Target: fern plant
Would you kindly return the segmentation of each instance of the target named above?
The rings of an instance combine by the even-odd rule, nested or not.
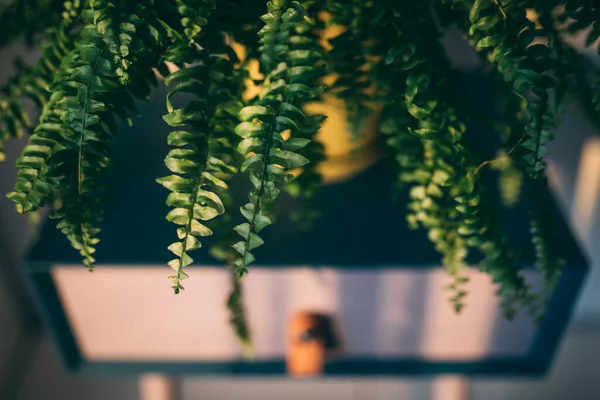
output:
[[[348,110],[350,131],[359,138],[368,119],[377,117],[379,108],[387,153],[397,169],[397,187],[410,193],[406,222],[413,228],[426,230],[452,280],[450,300],[458,312],[468,303],[466,270],[471,253],[480,256],[479,270],[491,275],[508,318],[522,308],[538,319],[559,275],[561,262],[555,251],[544,162],[565,97],[574,94],[594,114],[600,110],[599,72],[594,63],[568,45],[568,34],[584,32],[587,46],[593,46],[600,37],[598,4],[589,0],[436,0],[419,2],[406,0],[251,0],[72,0],[13,1],[0,12],[0,48],[19,40],[42,49],[39,60],[31,66],[17,61],[16,74],[0,88],[0,161],[4,161],[3,142],[29,134],[29,140],[17,162],[17,184],[9,195],[20,213],[32,213],[46,206],[88,269],[93,270],[102,211],[98,198],[103,175],[110,165],[110,147],[120,119],[131,125],[137,101],[150,99],[160,77],[168,87],[164,120],[173,129],[166,138],[170,148],[164,162],[171,174],[156,180],[166,188],[167,220],[174,223],[170,280],[175,294],[183,290],[192,251],[200,251],[205,237],[220,232],[210,253],[230,265],[233,289],[226,303],[237,335],[248,348],[250,339],[241,297],[243,278],[255,260],[253,250],[265,244],[260,233],[272,224],[280,190],[302,198],[304,206],[295,218],[306,225],[319,214],[314,201],[322,184],[319,168],[326,152],[315,136],[328,116],[308,113],[307,103],[321,101],[323,92],[343,100]],[[481,157],[469,134],[470,124],[477,117],[458,94],[460,73],[452,67],[440,41],[440,23],[458,28],[488,66],[499,107],[489,123],[499,135],[489,140],[498,144],[491,157]],[[523,276],[517,249],[512,246],[493,210],[494,196],[482,181],[495,169],[499,175],[501,200],[508,208],[518,203],[524,186],[530,201],[530,238],[543,279],[543,291],[534,293]],[[246,175],[250,182],[248,202],[236,211],[228,188],[236,174]],[[252,82],[261,89],[251,99],[244,94],[252,63],[258,61],[260,76]],[[338,33],[326,39],[323,32],[330,28]]]

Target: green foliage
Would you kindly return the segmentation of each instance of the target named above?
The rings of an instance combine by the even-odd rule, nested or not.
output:
[[[532,301],[528,289],[517,268],[515,257],[511,253],[502,232],[497,226],[478,179],[477,168],[463,138],[465,128],[457,109],[448,105],[457,101],[445,94],[455,91],[451,83],[455,80],[447,67],[448,63],[437,41],[436,29],[428,15],[426,5],[402,5],[392,2],[382,2],[375,24],[383,23],[393,28],[396,39],[386,55],[385,62],[390,70],[381,80],[386,81],[393,88],[403,87],[405,109],[404,114],[397,105],[393,112],[386,115],[388,119],[384,124],[383,131],[393,131],[385,125],[396,124],[396,134],[387,141],[394,149],[402,173],[399,179],[411,185],[408,221],[412,228],[421,227],[427,229],[429,238],[442,255],[442,263],[454,280],[448,287],[453,293],[451,301],[458,312],[464,307],[466,277],[462,273],[467,266],[465,261],[470,249],[477,249],[484,257],[479,269],[491,275],[498,286],[503,308],[508,317],[514,316],[514,307],[520,302],[529,307]],[[410,133],[421,140],[421,147],[410,143],[405,132],[401,140],[401,131]],[[397,146],[407,144],[409,155],[404,156]],[[423,158],[414,158],[421,150]],[[390,92],[393,100],[395,95],[392,88]],[[406,119],[408,113],[414,120]],[[397,81],[401,76],[405,81]]]
[[[50,87],[51,97],[43,109],[40,121],[23,153],[17,162],[19,180],[14,191],[8,196],[17,203],[18,212],[37,211],[56,190],[63,204],[52,216],[61,220],[57,225],[82,256],[84,265],[92,270],[99,223],[102,215],[97,194],[101,186],[99,179],[109,164],[109,149],[108,144],[116,132],[115,116],[128,120],[128,112],[134,111],[133,96],[148,93],[150,85],[155,83],[152,65],[144,63],[143,67],[150,73],[138,71],[137,78],[126,89],[119,84],[119,68],[109,49],[119,44],[104,37],[103,21],[118,18],[129,21],[141,9],[136,6],[134,11],[127,8],[135,6],[126,2],[120,3],[120,7],[104,7],[105,3],[100,1],[90,1],[80,15],[86,24],[82,30],[74,50],[63,57],[59,73]],[[143,24],[145,30],[149,26],[147,20]],[[137,17],[138,24],[144,20]],[[139,56],[138,60],[148,60]],[[138,46],[143,49],[151,46]],[[115,41],[117,35],[111,35]]]
[[[388,71],[381,80],[392,88],[387,91],[392,99],[403,103],[404,107],[395,106],[390,112],[384,113],[384,133],[393,134],[391,127],[395,125],[396,133],[388,139],[388,144],[396,148],[405,144],[409,145],[406,156],[400,152],[396,158],[401,171],[400,180],[411,185],[408,221],[412,228],[422,227],[428,230],[428,236],[442,256],[442,263],[454,280],[450,287],[454,293],[451,300],[457,312],[462,309],[465,293],[462,287],[467,280],[462,274],[468,249],[458,230],[460,223],[455,203],[456,189],[462,188],[459,181],[453,188],[445,183],[462,168],[464,154],[459,142],[464,130],[464,125],[458,121],[453,109],[447,106],[439,97],[436,89],[442,87],[446,79],[443,53],[436,40],[436,29],[427,18],[427,6],[423,4],[398,4],[391,1],[380,3],[381,10],[373,22],[374,26],[382,24],[389,27],[395,39],[384,58]],[[404,95],[396,100],[397,93]],[[398,87],[404,88],[399,92],[395,92]],[[419,143],[407,135],[418,139]]]
[[[368,71],[371,67],[368,57],[372,45],[367,41],[370,37],[366,28],[368,20],[366,13],[368,5],[365,0],[352,0],[347,2],[325,1],[324,9],[330,14],[331,18],[326,22],[326,26],[335,27],[344,31],[328,41],[332,48],[326,55],[330,70],[336,77],[334,82],[331,86],[331,93],[345,101],[348,114],[348,127],[353,138],[357,138],[365,128],[367,120],[373,113],[372,106],[367,104],[374,99],[368,94],[368,90],[372,85]]]
[[[164,82],[168,85],[176,83],[167,95],[167,107],[170,113],[163,118],[169,125],[180,129],[169,133],[168,142],[173,148],[166,157],[165,164],[174,174],[157,180],[172,192],[167,199],[167,204],[173,208],[167,216],[167,220],[180,226],[177,230],[178,241],[168,247],[177,257],[168,264],[177,273],[171,277],[175,294],[184,288],[180,282],[189,276],[182,270],[194,261],[187,253],[201,247],[199,238],[211,235],[213,231],[204,224],[226,211],[220,194],[229,189],[223,177],[237,170],[231,161],[232,145],[237,118],[241,105],[237,99],[241,91],[242,81],[233,77],[241,77],[234,65],[237,61],[235,53],[225,42],[225,35],[218,31],[212,31],[200,40],[202,48],[190,47],[185,41],[176,42],[167,52],[165,60],[177,63],[192,64],[196,62],[200,64],[183,68],[169,75]],[[182,108],[174,109],[170,98],[180,92],[191,92],[198,98]]]
[[[193,45],[201,31],[203,26],[207,24],[211,9],[214,8],[214,1],[196,0],[182,1],[184,0],[177,0],[176,2],[178,10],[181,15],[181,24],[184,28],[184,34],[188,41],[188,45]]]
[[[498,183],[501,200],[504,206],[512,208],[518,203],[521,193],[526,174],[518,156],[510,156],[519,151],[518,147],[524,136],[524,127],[528,123],[527,104],[522,98],[514,95],[508,86],[499,85],[495,88],[496,98],[495,106],[496,114],[494,127],[503,144],[503,148],[499,149],[494,160],[491,164],[491,168],[499,171],[499,175]]]
[[[256,260],[251,251],[265,243],[258,234],[273,221],[269,214],[269,204],[278,197],[280,190],[277,186],[281,182],[289,181],[293,176],[287,172],[305,165],[310,161],[297,152],[311,142],[303,135],[315,134],[324,116],[306,116],[300,108],[302,104],[320,94],[322,88],[308,85],[313,82],[318,70],[314,65],[322,57],[318,52],[306,50],[301,47],[306,41],[304,23],[311,22],[303,7],[297,1],[275,0],[267,3],[268,13],[260,18],[266,23],[259,33],[260,39],[260,58],[266,77],[261,95],[239,113],[241,122],[236,128],[236,132],[242,139],[237,150],[246,157],[240,172],[248,172],[253,188],[249,195],[249,202],[239,210],[248,222],[237,225],[234,230],[244,239],[233,246],[242,256],[235,261],[240,276],[248,272],[246,266]],[[286,140],[281,135],[287,130],[291,137]]]
[[[303,200],[301,207],[290,216],[302,229],[307,230],[311,229],[315,221],[319,216],[314,203],[322,185],[322,176],[318,169],[321,162],[325,160],[324,146],[315,138],[317,130],[298,130],[295,134],[296,138],[311,140],[306,146],[297,151],[311,162],[303,166],[301,172],[290,182],[286,185],[285,190],[294,197],[299,197]],[[314,55],[313,63],[314,71],[312,78],[305,83],[311,86],[316,86],[322,83],[326,72],[326,66],[324,58],[317,56],[325,52],[319,43],[318,32],[314,31],[317,27],[312,22],[316,21],[313,8],[307,8],[307,12],[311,18],[310,22],[303,20],[295,24],[295,31],[304,38],[298,40],[293,45],[294,50],[303,51]],[[320,116],[311,116],[315,121],[322,122]],[[318,101],[323,99],[316,97],[311,101]],[[296,105],[301,106],[303,102],[298,101]]]
[[[275,201],[282,189],[301,199],[303,207],[290,216],[307,227],[318,214],[315,204],[322,183],[318,168],[326,156],[315,136],[326,116],[307,114],[307,103],[323,100],[324,82],[331,82],[330,93],[346,103],[351,131],[358,135],[374,112],[374,105],[382,106],[381,125],[386,148],[397,169],[395,186],[409,190],[408,222],[411,227],[425,229],[450,277],[451,302],[458,312],[465,306],[467,257],[476,252],[482,259],[478,267],[495,281],[505,314],[511,318],[521,307],[539,318],[559,276],[562,263],[557,255],[556,227],[548,216],[553,208],[546,186],[544,161],[564,99],[571,93],[600,121],[600,69],[589,59],[568,44],[567,36],[574,33],[585,35],[587,47],[598,46],[600,7],[593,0],[445,0],[433,3],[438,15],[432,15],[431,2],[400,0],[301,0],[271,0],[252,0],[112,0],[36,1],[13,1],[0,11],[0,48],[20,38],[41,48],[40,60],[28,67],[17,63],[16,75],[2,85],[0,103],[0,162],[4,157],[1,145],[10,138],[32,134],[17,163],[17,185],[9,195],[20,213],[33,213],[46,205],[87,267],[92,270],[102,211],[99,198],[104,173],[110,165],[110,143],[121,120],[131,124],[137,100],[149,100],[160,75],[168,86],[166,123],[175,129],[166,138],[171,149],[164,160],[170,174],[157,180],[169,190],[167,219],[176,225],[177,238],[168,248],[177,256],[167,264],[176,272],[171,277],[175,294],[182,290],[191,252],[215,232],[211,255],[228,263],[232,273],[232,290],[226,304],[237,336],[249,352],[250,338],[243,305],[241,279],[255,259],[253,251],[264,243],[259,233],[274,222]],[[438,23],[457,26],[485,61],[494,67],[481,70],[501,83],[493,92],[497,102],[487,122],[497,131],[495,159],[481,160],[470,124],[475,114],[464,104],[465,89],[439,41]],[[494,209],[496,203],[482,183],[491,168],[498,171],[501,203],[512,208],[526,193],[530,203],[531,240],[544,283],[541,291],[534,294],[522,275],[517,251],[507,239]],[[237,172],[249,175],[251,190],[239,217],[228,186]],[[261,93],[246,102],[243,91],[253,59],[259,61]],[[240,61],[233,50],[236,42],[245,46],[245,57]],[[330,27],[341,33],[325,42],[321,36]],[[39,123],[32,121],[39,111]]]
[[[230,312],[230,319],[229,321],[233,328],[236,336],[240,343],[242,344],[245,358],[249,359],[252,358],[251,337],[247,324],[245,310],[243,304],[243,288],[241,284],[241,278],[237,272],[233,270],[231,279],[232,283],[232,289],[227,299],[226,305]]]
[[[527,101],[530,121],[525,128],[524,137],[520,145],[525,151],[523,157],[528,166],[527,171],[532,178],[538,177],[545,166],[542,159],[550,152],[546,146],[553,138],[554,117],[550,105],[550,96],[557,83],[551,72],[551,54],[554,46],[553,37],[548,35],[546,30],[537,28],[535,24],[527,19],[525,9],[518,1],[504,5],[494,0],[476,0],[472,2],[462,2],[470,7],[468,16],[470,23],[468,34],[476,44],[476,50],[484,52],[490,62],[495,64],[499,73],[507,84],[511,85],[516,93]],[[540,42],[542,38],[546,43]]]
[[[573,48],[567,39],[568,35],[576,34],[584,37],[586,46],[593,47],[598,52],[597,41],[600,30],[600,25],[596,22],[600,16],[600,7],[595,1],[575,0],[563,1],[564,13],[558,13],[554,9],[555,15],[553,21],[558,37],[564,39],[558,42],[562,50],[561,54],[565,72],[565,81],[568,89],[579,101],[588,115],[596,124],[600,124],[600,70],[594,62],[584,54]]]
[[[107,57],[109,52],[100,44],[102,39],[93,25],[87,25],[82,32],[78,49],[63,60],[63,69],[60,76],[53,85],[53,95],[61,95],[53,111],[59,115],[61,123],[55,128],[60,149],[52,154],[48,160],[49,170],[48,174],[60,180],[59,193],[64,205],[54,213],[53,217],[62,219],[57,226],[67,237],[74,248],[80,251],[84,264],[91,270],[94,260],[92,255],[95,251],[94,245],[99,241],[96,236],[99,231],[97,227],[101,216],[99,201],[97,195],[99,187],[98,179],[103,169],[109,165],[109,149],[107,145],[115,134],[115,124],[113,114],[121,114],[116,108],[127,102],[123,101],[127,94],[117,89],[117,84],[114,80],[116,67]]]
[[[2,143],[11,138],[21,137],[24,133],[32,130],[34,126],[31,122],[31,118],[25,110],[23,102],[24,98],[30,99],[39,110],[47,103],[49,96],[47,88],[53,81],[59,69],[62,58],[73,49],[78,27],[77,18],[81,8],[78,2],[67,2],[62,13],[62,19],[56,26],[49,28],[46,33],[47,38],[44,43],[41,57],[33,67],[27,67],[21,66],[16,76],[3,85],[1,92],[6,96],[0,100],[0,162],[4,160]],[[0,26],[9,26],[4,25],[0,22]]]
[[[554,292],[555,287],[561,274],[561,268],[564,264],[564,260],[560,259],[557,254],[556,227],[556,223],[555,219],[550,211],[552,208],[552,200],[549,193],[545,179],[540,179],[531,187],[535,200],[535,204],[531,207],[530,214],[530,230],[532,243],[535,249],[536,257],[536,267],[542,272],[542,287],[537,306],[539,310],[543,308]],[[541,316],[542,312],[538,312]]]

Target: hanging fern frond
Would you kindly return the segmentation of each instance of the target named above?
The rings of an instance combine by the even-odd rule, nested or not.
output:
[[[411,184],[408,221],[412,228],[422,227],[428,230],[428,236],[442,256],[442,263],[455,281],[448,288],[454,292],[451,301],[458,312],[464,307],[463,299],[466,294],[462,287],[467,280],[463,275],[468,248],[466,242],[459,232],[461,222],[458,218],[455,199],[465,187],[460,181],[448,183],[451,176],[461,176],[465,155],[460,143],[465,127],[457,118],[453,109],[435,98],[434,93],[443,91],[448,78],[443,75],[446,69],[442,51],[435,37],[437,32],[431,21],[427,21],[428,9],[427,4],[399,4],[391,1],[378,3],[380,10],[373,24],[389,26],[395,39],[384,60],[388,68],[387,78],[392,89],[387,91],[393,99],[396,95],[394,89],[403,88],[404,98],[395,100],[404,102],[404,111],[396,107],[394,116],[397,128],[407,131],[421,142],[421,153],[416,157],[423,161],[414,163],[399,156],[400,167],[412,167],[399,177]],[[396,143],[388,140],[388,146]],[[420,49],[428,48],[428,53]],[[395,137],[400,137],[401,133],[396,133]]]
[[[557,247],[558,243],[556,242],[557,230],[556,220],[551,211],[553,207],[546,179],[541,179],[530,187],[535,201],[529,212],[530,222],[530,231],[532,243],[534,247],[536,256],[536,266],[542,275],[542,286],[537,305],[538,309],[542,310],[554,292],[556,285],[561,274],[561,268],[564,264],[564,260],[557,256]],[[544,315],[540,310],[538,319]]]
[[[586,113],[596,124],[600,124],[600,69],[591,58],[574,48],[572,44],[568,43],[568,37],[585,29],[588,34],[585,45],[594,46],[598,35],[593,32],[600,30],[600,25],[593,22],[591,16],[600,13],[600,7],[586,2],[581,1],[582,5],[578,6],[576,1],[568,1],[565,12],[553,15],[554,26],[559,39],[554,43],[561,48],[561,61],[566,74],[564,81],[569,91],[582,106]],[[587,7],[583,7],[584,2]]]
[[[479,270],[490,275],[494,283],[498,285],[498,295],[501,300],[501,306],[507,319],[513,318],[519,306],[523,306],[533,317],[537,316],[535,307],[536,299],[529,286],[520,272],[516,257],[516,253],[510,249],[509,244],[499,227],[491,207],[485,198],[482,188],[474,181],[474,187],[471,191],[457,198],[458,205],[457,210],[464,215],[463,221],[464,225],[460,227],[460,232],[468,241],[469,246],[477,247],[485,258],[479,264]]]
[[[214,1],[198,0],[176,0],[177,8],[182,17],[181,19],[181,23],[184,29],[184,34],[188,41],[188,44],[193,45],[201,31],[203,26],[207,25],[211,10],[215,6]]]
[[[295,137],[311,140],[304,148],[298,150],[298,153],[311,162],[303,166],[301,172],[290,182],[285,186],[285,190],[292,196],[302,199],[300,208],[291,214],[290,218],[297,223],[303,230],[309,230],[320,215],[315,209],[315,200],[323,184],[323,179],[319,169],[321,162],[326,159],[324,146],[315,138],[317,130],[299,131],[295,132]],[[297,51],[312,55],[314,71],[311,81],[304,82],[310,86],[316,86],[324,82],[326,71],[324,60],[321,56],[323,49],[319,42],[318,32],[314,32],[314,25],[304,20],[297,23],[295,27],[294,37],[290,39],[289,48],[293,51]],[[322,115],[311,115],[310,119],[318,124],[322,123],[326,117]],[[312,15],[313,8],[308,8],[307,13],[312,21],[316,21],[317,15]],[[311,101],[323,100],[318,96]]]
[[[73,49],[77,35],[78,17],[81,10],[78,2],[67,2],[62,14],[63,18],[58,25],[47,30],[41,57],[32,67],[22,67],[13,78],[6,83],[0,90],[6,96],[0,100],[0,162],[4,160],[2,145],[7,139],[20,137],[26,132],[32,131],[34,127],[29,116],[25,110],[23,99],[30,99],[40,111],[48,101],[50,94],[47,88],[53,81],[59,69],[62,58]]]
[[[90,9],[86,11],[90,15],[98,32],[102,37],[107,50],[113,57],[112,61],[116,68],[119,83],[126,86],[136,98],[149,100],[152,87],[157,85],[156,75],[153,68],[158,68],[160,72],[166,74],[167,69],[162,62],[161,58],[169,48],[174,40],[180,40],[184,32],[179,20],[180,16],[172,0],[157,3],[151,0],[111,2],[107,0],[92,0]]]
[[[2,87],[2,91],[6,94],[5,98],[0,99],[0,162],[5,161],[5,155],[3,147],[3,143],[12,138],[18,138],[23,136],[25,132],[30,130],[32,126],[30,118],[26,112],[20,99],[21,93],[19,89],[20,85],[16,82],[23,79],[26,74],[25,72],[19,72],[15,78]]]
[[[189,63],[200,62],[200,64],[178,70],[166,78],[165,84],[177,83],[167,96],[167,107],[170,113],[163,118],[172,127],[185,127],[186,130],[178,130],[170,133],[168,141],[173,148],[165,159],[166,166],[175,174],[157,180],[171,192],[166,203],[173,208],[167,216],[167,220],[181,226],[177,231],[179,241],[172,244],[168,249],[178,257],[168,263],[177,274],[170,277],[174,284],[173,288],[176,294],[183,289],[181,281],[189,276],[182,269],[194,261],[187,253],[201,247],[199,238],[211,235],[213,231],[203,224],[226,211],[219,192],[228,190],[227,184],[219,177],[236,170],[228,154],[232,153],[234,132],[241,103],[237,102],[242,86],[241,74],[233,67],[238,61],[233,51],[226,43],[224,33],[210,31],[201,41],[202,51],[183,42],[174,43],[164,60]],[[181,92],[192,92],[198,99],[188,103],[184,108],[175,109],[171,102],[171,97]]]
[[[77,52],[72,53],[66,61],[65,75],[53,85],[53,92],[60,94],[62,98],[57,104],[61,114],[61,124],[59,131],[61,148],[49,158],[50,175],[55,176],[60,180],[60,195],[63,201],[63,206],[53,214],[53,218],[61,219],[57,226],[67,237],[75,249],[79,250],[85,266],[91,270],[94,262],[95,245],[99,240],[95,237],[99,231],[97,227],[102,215],[98,195],[100,185],[98,181],[102,172],[109,164],[109,151],[108,144],[116,132],[116,125],[112,114],[120,115],[123,111],[115,109],[125,103],[124,98],[129,95],[121,89],[115,79],[116,68],[109,58],[109,53],[93,25],[88,25],[83,30]]]
[[[52,94],[42,113],[41,121],[18,163],[20,178],[14,192],[9,195],[16,203],[20,212],[34,211],[42,206],[55,187],[62,200],[62,207],[52,215],[62,220],[56,225],[67,237],[75,249],[79,250],[85,266],[92,270],[99,223],[102,214],[97,193],[101,186],[99,180],[109,163],[109,143],[116,132],[115,115],[128,120],[128,113],[134,111],[132,94],[144,93],[155,78],[152,71],[153,63],[142,66],[151,74],[136,73],[137,81],[128,83],[127,90],[119,84],[117,69],[109,49],[120,43],[110,41],[100,34],[102,21],[118,18],[129,20],[128,3],[123,2],[123,9],[116,7],[95,8],[106,3],[91,0],[81,14],[86,25],[82,30],[75,50],[63,58],[60,72],[51,86]]]
[[[527,101],[530,120],[525,128],[524,140],[519,144],[524,151],[523,159],[528,163],[527,172],[533,178],[538,177],[544,168],[543,158],[550,153],[546,145],[554,139],[552,132],[554,125],[554,118],[550,103],[550,97],[556,87],[556,81],[551,73],[553,63],[550,56],[554,45],[552,37],[547,35],[547,31],[537,28],[535,23],[527,19],[526,10],[515,1],[506,5],[494,0],[476,0],[472,2],[461,1],[462,5],[470,5],[469,14],[470,28],[468,34],[476,44],[476,50],[485,52],[490,62],[494,63],[505,82],[513,87],[516,93]]]
[[[246,311],[243,300],[243,287],[241,282],[241,278],[235,267],[234,262],[238,258],[238,254],[231,245],[237,241],[238,234],[233,230],[235,224],[231,213],[225,213],[215,223],[213,227],[215,234],[218,239],[210,248],[210,254],[216,259],[226,263],[231,270],[231,284],[229,293],[226,299],[226,306],[229,313],[229,320],[237,339],[241,345],[243,354],[246,359],[251,359],[253,355],[251,334],[248,325]],[[221,196],[225,209],[233,209],[233,199],[229,192],[223,192]]]
[[[528,121],[527,104],[523,99],[515,95],[507,85],[495,85],[494,92],[497,100],[494,104],[495,120],[493,127],[497,132],[503,147],[497,151],[496,158],[491,161],[491,168],[499,172],[498,185],[501,200],[504,206],[511,208],[515,206],[519,200],[526,175],[525,171],[520,158],[513,155],[519,151],[518,147],[523,138],[524,128]],[[483,164],[477,167],[482,168]]]
[[[424,161],[423,153],[424,155],[423,142],[409,131],[415,129],[409,125],[411,117],[406,110],[402,103],[393,103],[382,110],[381,128],[381,132],[387,136],[386,141],[386,147],[389,151],[389,157],[393,159],[398,166],[397,173],[398,180],[396,188],[401,189],[412,183],[422,181],[418,176],[423,176],[424,171],[419,168]]]
[[[405,83],[395,81],[395,87],[404,87],[404,99],[407,113],[413,117],[415,122],[406,124],[405,128],[422,141],[423,151],[423,162],[412,165],[412,171],[402,177],[407,180],[412,180],[413,185],[410,194],[408,222],[413,228],[422,227],[427,229],[429,238],[442,255],[442,262],[454,280],[448,287],[454,293],[451,300],[457,312],[463,308],[466,293],[463,288],[468,279],[462,273],[467,266],[465,260],[470,248],[478,249],[485,256],[480,268],[496,278],[505,314],[510,317],[514,312],[511,307],[518,301],[529,304],[522,296],[529,296],[529,292],[520,274],[514,258],[506,251],[507,243],[500,230],[490,228],[496,224],[490,218],[481,198],[485,197],[478,181],[475,165],[469,152],[465,147],[463,138],[466,128],[456,110],[448,105],[454,100],[441,93],[452,93],[452,75],[447,67],[448,63],[435,36],[437,31],[427,14],[427,4],[405,5],[392,2],[383,2],[377,7],[383,7],[376,22],[392,26],[397,39],[384,60],[392,72],[388,75],[404,76]]]
[[[238,147],[238,151],[247,157],[241,167],[241,172],[248,172],[254,189],[250,192],[249,202],[241,208],[241,213],[248,222],[236,226],[235,230],[244,239],[233,246],[242,256],[234,262],[240,275],[247,273],[247,265],[253,262],[255,258],[251,251],[264,243],[258,233],[273,222],[269,216],[269,203],[278,197],[280,190],[276,185],[282,181],[288,181],[291,177],[288,171],[305,165],[310,161],[297,152],[311,141],[297,134],[314,134],[318,129],[322,116],[307,117],[301,110],[302,103],[313,98],[321,93],[321,87],[308,86],[313,82],[317,70],[314,65],[322,55],[315,52],[293,49],[293,44],[303,40],[302,33],[295,30],[296,25],[302,21],[310,22],[305,10],[297,1],[275,0],[267,3],[268,13],[262,16],[265,26],[260,32],[261,52],[261,60],[266,76],[264,87],[258,99],[250,106],[244,107],[239,114],[241,122],[236,129],[236,133],[243,139]],[[281,135],[288,130],[291,137],[286,140]]]
[[[559,276],[562,262],[556,255],[556,245],[555,241],[556,231],[555,219],[552,213],[552,204],[546,178],[545,177],[534,180],[529,179],[524,183],[524,165],[508,156],[499,157],[493,168],[499,169],[501,174],[499,179],[501,199],[511,207],[516,203],[523,184],[527,182],[528,196],[530,200],[529,211],[530,230],[532,242],[536,255],[536,266],[542,273],[542,288],[536,297],[531,296],[527,297],[527,305],[539,324],[544,313],[543,309],[552,294]],[[526,104],[522,99],[512,96],[501,88],[499,98],[503,101],[498,105],[501,111],[496,124],[503,129],[502,140],[513,145],[523,136],[521,132],[527,117],[526,112]]]
[[[48,159],[58,146],[58,133],[61,124],[60,113],[57,107],[63,93],[52,94],[41,115],[39,124],[30,138],[17,162],[17,182],[13,192],[6,195],[16,203],[16,210],[21,213],[35,212],[44,206],[47,199],[51,197],[56,183],[54,179],[49,179],[46,175],[48,168],[47,163]]]
[[[137,100],[149,100],[162,78],[168,87],[166,123],[173,128],[167,138],[170,149],[164,160],[169,174],[157,181],[167,188],[168,221],[174,223],[170,280],[175,293],[182,291],[191,252],[212,241],[211,254],[226,263],[234,276],[227,306],[236,335],[249,355],[250,337],[242,300],[241,278],[255,259],[254,250],[263,245],[262,230],[274,222],[275,201],[282,189],[300,199],[301,209],[288,215],[307,227],[319,213],[315,201],[322,183],[318,165],[325,157],[325,149],[315,138],[326,116],[307,111],[329,102],[323,84],[330,84],[334,105],[346,103],[347,123],[355,138],[366,126],[380,117],[387,150],[396,167],[395,186],[408,189],[408,226],[425,230],[450,278],[451,302],[457,312],[465,306],[468,260],[476,251],[482,258],[478,268],[494,280],[504,313],[511,318],[521,308],[539,319],[560,275],[561,264],[551,217],[555,211],[546,186],[545,159],[566,92],[575,93],[600,123],[600,70],[592,60],[569,44],[569,34],[583,34],[587,47],[596,47],[600,40],[600,7],[593,0],[442,0],[438,1],[358,0],[270,0],[263,16],[265,0],[39,0],[10,1],[0,12],[0,48],[21,38],[41,48],[41,58],[29,67],[17,63],[17,73],[0,88],[0,162],[3,158],[2,145],[8,139],[32,133],[17,163],[17,184],[9,195],[19,212],[33,214],[46,204],[60,221],[56,224],[81,255],[85,266],[92,270],[102,213],[99,197],[104,173],[110,165],[110,143],[121,123],[131,124]],[[484,95],[501,99],[484,118],[473,118],[484,109],[464,100],[470,95],[460,73],[454,70],[441,42],[440,25],[458,27],[492,73],[480,70],[500,85]],[[542,277],[542,290],[535,295],[523,275],[517,254],[502,230],[490,191],[482,183],[488,174],[499,176],[500,200],[507,206],[529,207],[531,240]],[[235,202],[228,188],[238,170],[249,175],[250,192],[239,222],[231,218]],[[484,124],[500,137],[488,138],[475,129]],[[498,156],[481,163],[479,151]],[[31,117],[39,112],[39,124]]]
[[[243,288],[241,282],[241,278],[238,272],[234,270],[232,270],[231,278],[232,288],[226,302],[226,305],[230,313],[230,317],[229,321],[234,330],[236,337],[242,346],[244,357],[247,359],[251,359],[253,355],[252,348],[252,340],[248,326],[246,314],[243,302]]]
[[[113,57],[112,63],[116,66],[116,73],[119,78],[119,82],[124,85],[128,84],[129,75],[127,71],[132,62],[131,58],[135,56],[135,49],[132,49],[133,36],[136,30],[135,25],[123,14],[118,11],[118,7],[122,7],[129,2],[126,0],[121,0],[122,5],[117,6],[107,0],[95,0],[91,2],[92,6],[88,12],[93,13],[94,24],[107,46],[107,50]]]

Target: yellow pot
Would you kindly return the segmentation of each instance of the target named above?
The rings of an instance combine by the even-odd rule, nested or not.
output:
[[[324,145],[326,158],[319,166],[319,171],[323,177],[324,184],[339,182],[349,179],[370,166],[380,158],[382,153],[378,140],[381,105],[376,103],[368,104],[374,110],[367,121],[363,130],[356,139],[352,138],[348,124],[348,111],[344,101],[332,95],[324,94],[320,102],[313,102],[305,105],[305,111],[312,114],[323,114],[327,116],[315,139]],[[334,26],[326,29],[322,35],[324,49],[329,50],[327,40],[341,34],[346,28],[339,26]],[[246,83],[246,90],[243,97],[247,100],[252,98],[260,93],[261,88],[249,79]],[[260,80],[262,76],[259,71],[259,65],[257,60],[249,60],[248,67],[250,77],[255,80]],[[234,42],[233,47],[240,59],[245,59],[245,48]],[[326,85],[335,81],[335,76],[331,75],[324,78]]]

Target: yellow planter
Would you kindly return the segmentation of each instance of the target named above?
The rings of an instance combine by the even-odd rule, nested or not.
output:
[[[374,110],[357,139],[351,138],[350,130],[348,124],[348,111],[344,101],[332,95],[324,94],[320,102],[313,102],[306,105],[305,111],[311,114],[323,114],[327,117],[316,137],[318,141],[324,145],[326,158],[319,166],[319,171],[322,175],[324,183],[340,182],[349,179],[358,173],[366,169],[380,158],[382,151],[377,140],[379,132],[379,122],[381,105],[373,103],[369,106]],[[246,90],[243,97],[246,101],[260,94],[261,87],[254,84],[249,78],[246,82]],[[257,60],[249,60],[248,69],[251,79],[260,80],[262,76],[259,71],[259,64]],[[327,29],[322,38],[327,39],[341,33],[344,29]],[[245,48],[235,42],[232,46],[242,60],[245,56]],[[325,84],[332,83],[335,79],[335,75],[325,76]]]

